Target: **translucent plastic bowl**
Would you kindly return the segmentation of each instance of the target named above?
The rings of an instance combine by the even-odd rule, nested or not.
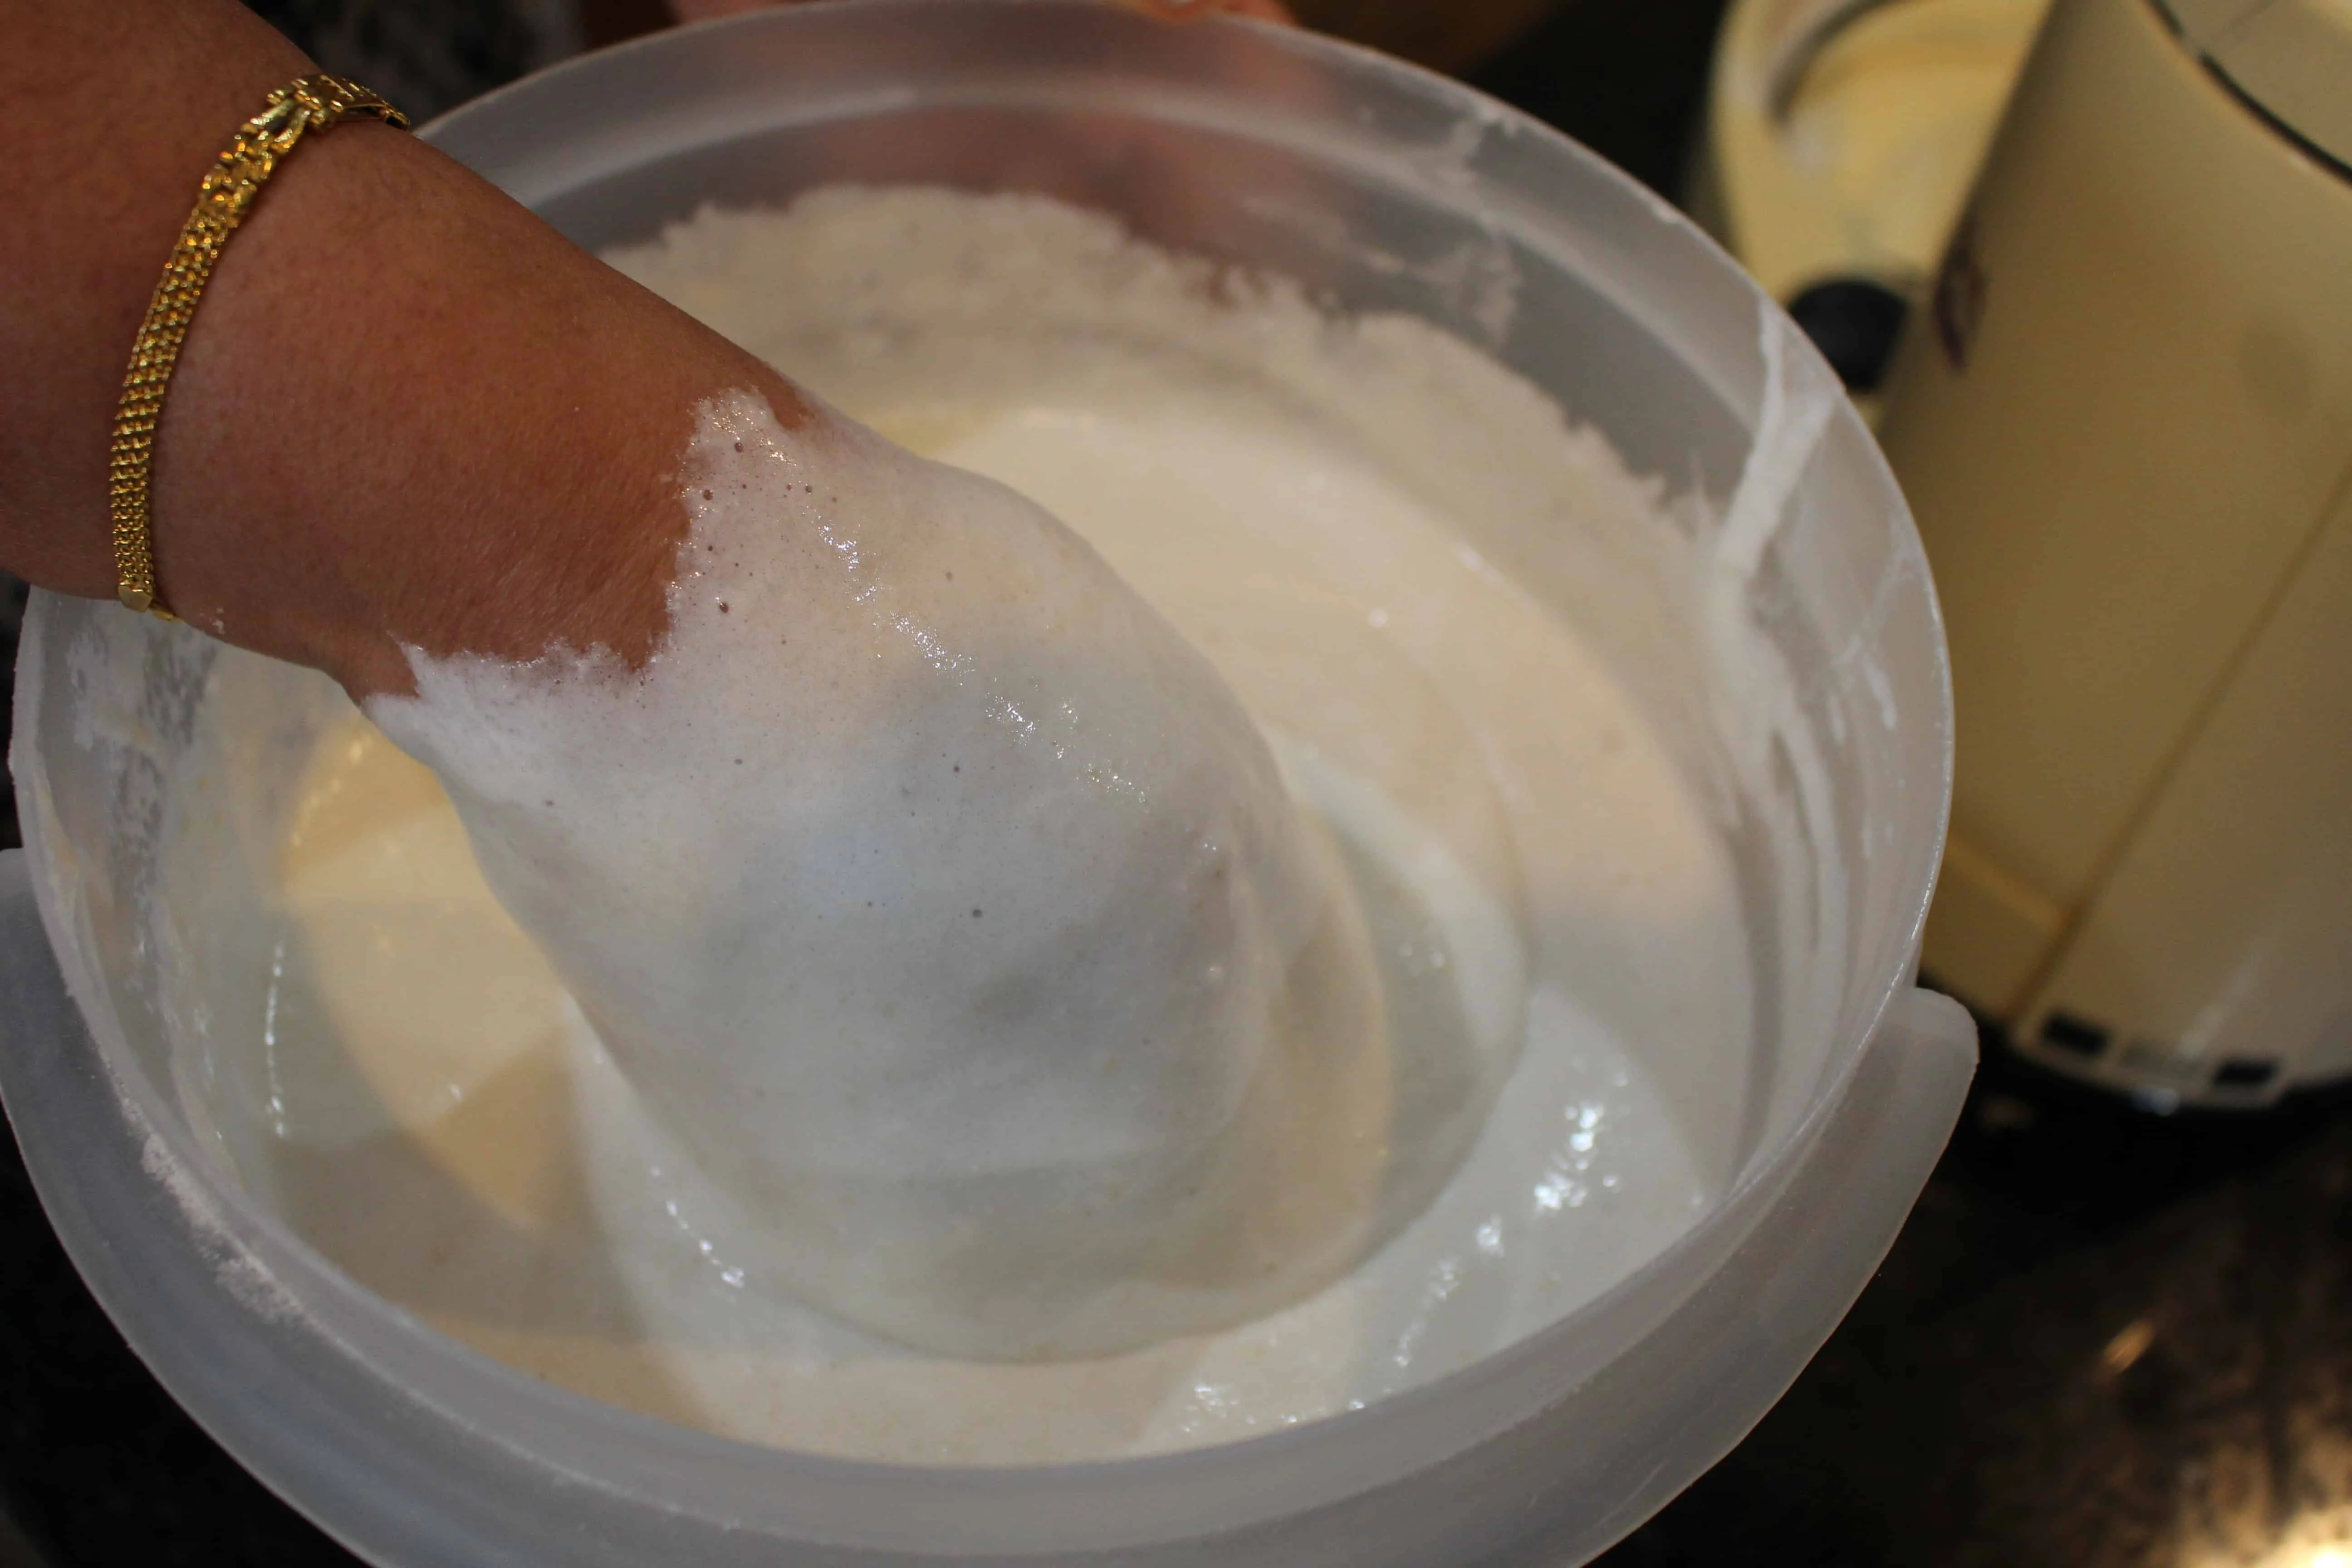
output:
[[[644,237],[704,202],[772,202],[836,178],[1043,189],[1116,212],[1161,241],[1307,279],[1340,306],[1415,311],[1492,350],[1612,438],[1634,467],[1700,496],[1763,549],[1747,607],[1789,668],[1824,761],[1728,828],[1758,941],[1753,1060],[1655,1064],[1683,1095],[1734,1094],[1723,1198],[1668,1250],[1571,1316],[1462,1372],[1364,1409],[1263,1437],[1176,1456],[1052,1468],[946,1469],[824,1459],[717,1439],[558,1392],[443,1339],[329,1267],[201,1152],[157,1012],[157,947],[142,917],[161,813],[198,721],[212,647],[195,634],[85,602],[37,596],[23,638],[14,770],[29,851],[0,861],[0,1086],[47,1212],[99,1299],[173,1394],[262,1479],[365,1558],[406,1564],[892,1563],[931,1560],[1249,1564],[1581,1562],[1629,1531],[1734,1445],[1797,1375],[1880,1261],[1949,1132],[1975,1060],[1966,1016],[1911,984],[1950,789],[1949,706],[1943,638],[1917,538],[1879,455],[1809,350],[1730,262],[1675,214],[1573,144],[1451,82],[1310,36],[1228,21],[1174,28],[1077,0],[852,0],[674,33],[565,66],[467,107],[427,134],[591,247]],[[1672,648],[1642,647],[1637,618],[1547,537],[1478,542],[1601,641],[1704,767],[1706,698]],[[1759,823],[1834,834],[1843,876],[1826,877]]]

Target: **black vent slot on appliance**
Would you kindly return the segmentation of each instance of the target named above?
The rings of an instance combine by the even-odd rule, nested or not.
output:
[[[2110,1031],[2105,1026],[2062,1011],[2053,1011],[2042,1022],[2040,1036],[2042,1045],[2089,1058],[2097,1058],[2105,1052],[2110,1041]]]
[[[2265,1088],[2277,1075],[2280,1064],[2272,1060],[2243,1058],[2230,1058],[2224,1060],[2213,1075],[2212,1087],[2218,1089],[2256,1090]]]

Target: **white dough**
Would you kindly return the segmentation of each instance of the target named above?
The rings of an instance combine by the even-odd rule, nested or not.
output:
[[[640,683],[592,668],[420,668],[422,702],[375,715],[451,777],[477,836],[577,833],[578,862],[671,912],[609,952],[539,958],[484,884],[440,789],[320,682],[300,708],[225,657],[213,709],[226,747],[261,715],[313,737],[282,816],[278,932],[247,961],[266,984],[245,1058],[224,1058],[205,1102],[247,1182],[360,1280],[488,1353],[577,1391],[725,1434],[846,1457],[970,1463],[1059,1462],[1177,1449],[1330,1414],[1463,1367],[1588,1301],[1673,1241],[1726,1175],[1753,1018],[1749,946],[1726,846],[1666,740],[1580,636],[1463,542],[1472,524],[1518,529],[1560,515],[1603,531],[1672,527],[1654,494],[1513,376],[1419,322],[1333,323],[1282,285],[1222,286],[1096,218],[1037,199],[842,190],[779,214],[706,214],[621,263],[903,443],[1032,495],[1068,523],[1215,666],[1255,722],[1242,721],[1159,619],[1077,595],[1002,636],[965,596],[928,591],[938,543],[864,525],[921,485],[949,485],[981,530],[1040,529],[1005,493],[906,468],[868,510],[835,510],[826,452],[745,404],[717,409],[694,455],[698,542],[724,545],[678,593],[678,642]],[[1055,1036],[1076,1045],[1177,1016],[1214,1049],[1117,1062],[1100,1084],[1073,1085],[1036,1061],[993,1077],[950,1055],[989,974],[1032,973],[1119,921],[1134,967],[1076,991],[1092,1021]],[[716,991],[751,1039],[761,1008],[787,1009],[820,1068],[766,1057],[705,1082],[641,1066],[675,1034],[671,1016],[614,1025],[596,966],[658,963],[680,1016]],[[1020,1164],[1024,1200],[1066,1205],[1106,1170],[1139,1173],[1129,1234],[1077,1212],[1068,1248],[1012,1226],[1048,1337],[1025,1339],[1019,1280],[966,1273],[950,1239],[1000,1221],[955,1189]],[[768,635],[869,612],[818,678],[892,682],[907,726],[861,732],[819,691],[708,679],[725,637]],[[594,798],[614,743],[694,784],[764,796],[796,826],[786,848],[751,854],[672,796]],[[695,963],[694,936],[713,896],[764,910],[777,934],[751,973]],[[1167,1188],[1185,1148],[1240,1156],[1188,1251],[1167,1240]],[[543,931],[593,889],[484,858],[491,885]],[[1261,1296],[1235,1277],[1254,1225],[1332,1245]],[[975,766],[1021,770],[1054,809],[1026,825],[960,793]],[[1328,1093],[1249,1123],[1251,1070],[1286,1053]],[[806,489],[797,531],[769,537],[723,499],[728,482]],[[1149,774],[1221,842],[1151,837],[1124,782]],[[1034,662],[1048,626],[1122,648],[1100,675]],[[1135,721],[1138,667],[1196,716],[1183,745]],[[786,1126],[793,1137],[748,1169],[697,1129]],[[1227,954],[1218,988],[1188,994],[1163,984],[1188,942]],[[723,1086],[760,1069],[797,1100],[785,1111],[726,1104]],[[1002,600],[1029,543],[956,557]],[[829,1215],[885,1220],[908,1246],[824,1237]],[[1019,681],[1052,677],[1077,712],[1020,710]],[[1248,896],[1198,897],[1226,864],[1255,884]],[[884,1300],[894,1270],[929,1271],[914,1303]],[[537,732],[558,678],[571,737]],[[1456,489],[1428,482],[1474,447],[1479,468]],[[708,658],[692,704],[653,701]],[[824,1049],[848,1033],[880,1044],[846,1062]],[[1007,1032],[992,1059],[1019,1063],[1036,1036]],[[956,831],[968,811],[999,824],[987,843]],[[825,1194],[823,1215],[790,1211],[804,1183]],[[1645,1063],[1712,1063],[1661,1080]],[[1323,1016],[1292,1027],[1285,995]]]

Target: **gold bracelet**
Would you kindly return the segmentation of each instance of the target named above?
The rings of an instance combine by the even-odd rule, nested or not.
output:
[[[320,73],[270,92],[265,110],[242,127],[205,176],[142,321],[123,384],[113,429],[110,463],[110,500],[119,599],[126,607],[170,619],[154,579],[150,491],[153,443],[165,395],[195,306],[229,237],[247,216],[261,188],[307,131],[327,131],[349,116],[366,116],[404,131],[409,119],[370,90],[341,77]]]

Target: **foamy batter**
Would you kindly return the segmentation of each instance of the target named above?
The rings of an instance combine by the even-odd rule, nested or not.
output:
[[[1041,200],[849,190],[820,193],[786,214],[705,214],[618,263],[909,447],[1012,485],[1069,522],[1222,672],[1271,743],[1311,845],[1298,855],[1348,891],[1334,992],[1367,985],[1380,1019],[1338,1066],[1335,1208],[1355,1215],[1340,1279],[1249,1321],[1087,1359],[1003,1363],[912,1352],[814,1307],[752,1184],[676,1134],[692,1121],[646,1104],[485,883],[441,787],[320,682],[307,713],[273,715],[311,754],[278,821],[282,921],[253,959],[268,975],[251,1036],[215,1028],[220,1081],[205,1089],[218,1142],[253,1187],[360,1281],[496,1357],[583,1393],[723,1433],[816,1451],[895,1459],[1026,1463],[1162,1451],[1314,1417],[1439,1376],[1562,1316],[1664,1247],[1721,1182],[1719,1121],[1740,1088],[1654,1083],[1643,1059],[1742,1061],[1752,1013],[1748,944],[1723,841],[1659,736],[1580,637],[1464,542],[1463,504],[1518,519],[1604,510],[1631,529],[1653,521],[1658,498],[1514,376],[1417,321],[1333,321],[1281,284],[1222,278],[1124,237],[1112,224]],[[688,467],[711,502],[773,445],[762,409],[714,406]],[[757,561],[711,562],[676,603],[686,635],[754,625]],[[1335,918],[1309,892],[1273,943],[1294,956]],[[1164,1302],[1111,1299],[1085,1337],[1164,1320]],[[1083,1105],[1015,1131],[1046,1150],[1094,1110]],[[240,692],[225,664],[218,732],[232,732]],[[924,881],[902,870],[858,884],[886,895]],[[862,910],[840,883],[823,907]]]
[[[1399,1128],[1386,999],[1370,934],[1332,839],[1293,806],[1265,739],[1210,664],[1063,525],[1002,484],[914,456],[826,410],[788,431],[755,395],[712,399],[683,462],[691,526],[660,652],[642,672],[602,654],[512,666],[478,657],[413,660],[417,694],[370,700],[368,715],[447,785],[491,888],[542,949],[634,1089],[740,1213],[726,1246],[754,1285],[930,1351],[1006,1359],[1090,1355],[1247,1321],[1328,1282],[1429,1196],[1430,1184],[1384,1200],[1392,1140],[1441,1177],[1463,1143],[1426,1159],[1423,1130]],[[1417,1040],[1491,1087],[1517,1042],[1511,1018],[1488,1041]]]

